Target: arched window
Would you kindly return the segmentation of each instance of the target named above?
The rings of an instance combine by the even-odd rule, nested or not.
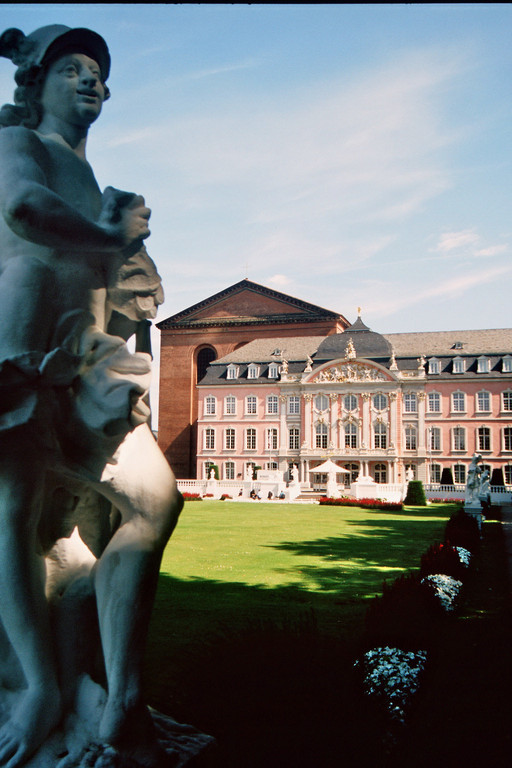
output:
[[[327,410],[329,403],[328,397],[322,394],[321,394],[316,397],[315,398],[314,402],[315,408],[319,411],[323,411]]]
[[[197,355],[196,366],[196,381],[199,382],[204,376],[210,363],[215,360],[217,356],[215,350],[211,347],[205,347],[200,349]]]
[[[374,473],[374,478],[376,483],[387,483],[387,467],[385,463],[375,464]]]
[[[225,450],[235,450],[236,444],[236,434],[234,428],[227,428],[225,432]]]
[[[248,428],[246,431],[246,450],[256,450],[256,429],[252,428]]]
[[[233,395],[229,395],[225,397],[224,406],[224,411],[225,415],[236,415],[236,397]]]
[[[343,399],[343,405],[346,411],[357,411],[357,397],[352,394],[347,394]]]
[[[212,428],[207,428],[204,432],[204,450],[215,450],[215,430]]]
[[[268,395],[266,399],[266,414],[279,414],[279,403],[277,395]]]
[[[384,395],[379,393],[374,396],[373,401],[374,408],[378,411],[384,411],[387,406],[387,397]]]

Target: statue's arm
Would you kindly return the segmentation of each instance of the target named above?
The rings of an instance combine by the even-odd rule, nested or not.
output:
[[[150,212],[145,206],[142,198],[137,198],[135,204],[123,210],[123,215],[114,223],[108,215],[101,217],[99,222],[91,221],[69,205],[58,195],[48,188],[46,177],[46,151],[36,135],[30,130],[17,127],[0,129],[0,211],[8,226],[19,236],[29,241],[55,249],[89,252],[117,251],[149,235],[148,222]]]

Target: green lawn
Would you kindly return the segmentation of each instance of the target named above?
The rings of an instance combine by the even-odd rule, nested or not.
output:
[[[252,707],[259,711],[253,717],[271,716],[284,734],[283,711],[290,711],[289,699],[300,701],[306,692],[293,692],[298,684],[308,689],[307,698],[318,700],[315,709],[324,729],[329,702],[343,684],[354,648],[363,629],[365,611],[370,599],[381,592],[382,582],[419,567],[420,557],[433,542],[443,540],[445,524],[454,507],[437,505],[394,512],[295,504],[204,501],[187,503],[164,555],[148,646],[146,673],[149,702],[161,710],[213,733],[238,754],[232,764],[224,753],[222,767],[233,764],[233,768],[253,765],[246,755],[239,765],[240,755],[234,741],[251,739]],[[340,662],[335,675],[331,669],[333,656]],[[295,732],[296,727],[290,714],[287,726]],[[326,653],[326,643],[337,646]],[[269,754],[263,757],[269,766]]]

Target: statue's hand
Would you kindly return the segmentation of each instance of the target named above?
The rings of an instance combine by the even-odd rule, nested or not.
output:
[[[97,223],[119,242],[120,249],[126,248],[137,242],[147,238],[150,234],[148,223],[151,212],[142,196],[132,193],[122,192],[111,187],[107,187],[103,193],[102,202],[102,210]]]

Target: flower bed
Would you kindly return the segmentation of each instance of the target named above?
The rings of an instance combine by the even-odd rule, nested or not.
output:
[[[202,497],[199,493],[182,492],[182,494],[184,501],[202,501]]]
[[[428,587],[431,590],[442,607],[447,612],[452,612],[455,608],[460,591],[463,585],[462,582],[446,574],[431,574],[423,579],[421,583]]]
[[[365,653],[363,659],[355,662],[355,667],[362,667],[364,674],[363,684],[365,693],[381,702],[393,720],[403,724],[413,696],[418,689],[421,674],[424,669],[427,657],[426,651],[407,652],[400,649],[386,646],[375,648]]]
[[[403,504],[400,502],[388,502],[383,500],[367,498],[355,499],[348,497],[333,498],[324,496],[319,499],[319,505],[338,506],[360,507],[368,509],[378,509],[390,511],[399,511],[403,509]]]

